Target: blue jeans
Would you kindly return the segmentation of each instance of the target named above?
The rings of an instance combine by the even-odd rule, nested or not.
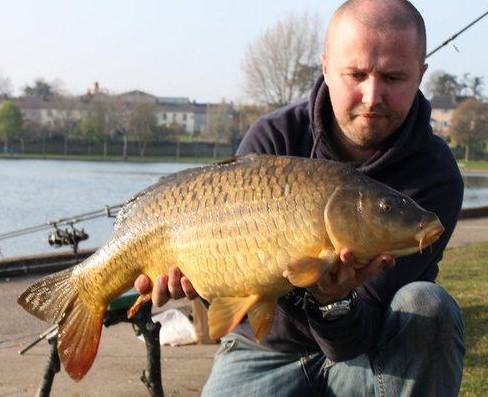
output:
[[[320,352],[306,355],[296,353],[282,353],[266,348],[236,334],[230,334],[223,338],[210,375],[203,390],[202,397],[234,397],[261,396],[265,397],[326,396],[348,397],[363,396],[390,397],[457,396],[460,388],[465,350],[463,339],[463,322],[458,306],[445,290],[433,283],[415,282],[402,287],[395,295],[385,315],[385,320],[374,354],[364,354],[346,362],[332,362]]]

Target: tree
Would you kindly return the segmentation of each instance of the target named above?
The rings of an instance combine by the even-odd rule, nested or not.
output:
[[[56,110],[53,114],[54,115],[50,129],[51,134],[61,136],[63,137],[64,145],[64,154],[68,154],[68,145],[70,136],[74,135],[75,131],[79,130],[79,112],[77,108],[79,105],[79,100],[65,96],[57,95],[52,97],[51,101],[55,104]]]
[[[304,98],[308,93],[321,70],[319,59],[320,47],[320,26],[318,14],[311,15],[306,12],[301,15],[295,15],[291,14],[268,29],[253,42],[248,45],[243,63],[243,70],[245,77],[245,91],[256,103],[276,107]]]
[[[436,97],[447,97],[454,98],[460,94],[463,86],[458,80],[456,76],[446,73],[442,71],[434,71],[430,76],[429,80],[426,82],[425,87],[426,94],[431,98]]]
[[[483,98],[483,88],[484,84],[483,77],[475,76],[471,77],[469,73],[464,74],[461,78],[451,74],[446,73],[442,71],[433,71],[425,85],[425,91],[428,96],[432,98],[435,97],[444,97],[455,98],[459,96],[473,97],[479,99]]]
[[[238,137],[242,138],[248,129],[264,114],[268,113],[268,109],[266,107],[255,105],[248,105],[239,106],[237,114],[237,125]]]
[[[83,139],[87,142],[88,146],[88,154],[91,155],[92,145],[95,143],[99,142],[103,139],[104,133],[104,126],[100,119],[93,114],[91,114],[81,120],[80,127],[80,134]]]
[[[207,113],[206,117],[207,131],[206,135],[212,139],[214,144],[213,153],[213,157],[217,158],[217,152],[218,144],[222,142],[229,142],[236,130],[235,119],[235,113],[232,104],[230,104],[223,101],[219,104],[209,104],[207,107]]]
[[[4,141],[4,151],[7,152],[8,150],[8,143],[10,139],[17,135],[20,131],[22,127],[22,114],[18,106],[11,101],[6,101],[0,105],[0,135]]]
[[[139,153],[142,158],[144,156],[147,143],[152,140],[157,129],[157,120],[154,111],[154,105],[151,103],[146,103],[142,102],[135,105],[132,111],[129,122],[130,128],[137,138],[139,145]]]
[[[107,108],[107,126],[109,131],[114,134],[118,134],[122,135],[123,142],[122,155],[123,159],[126,160],[128,159],[127,149],[128,145],[128,136],[130,128],[129,122],[130,120],[130,109],[129,104],[125,103],[120,97],[113,97],[109,102]]]
[[[54,89],[53,89],[52,85],[46,82],[41,78],[37,78],[33,86],[26,86],[24,89],[24,95],[34,97],[40,98],[44,100],[49,100],[55,93]]]
[[[9,97],[11,96],[13,90],[11,80],[7,77],[5,77],[0,74],[0,96]]]
[[[485,145],[488,140],[488,104],[482,102],[473,98],[464,101],[455,109],[451,120],[450,133],[459,145],[463,145],[465,148],[465,160],[469,162],[470,156],[470,149]]]
[[[483,99],[484,77],[476,76],[471,77],[470,73],[464,73],[462,80],[462,84],[464,88],[463,92],[466,96],[470,96],[479,99]]]

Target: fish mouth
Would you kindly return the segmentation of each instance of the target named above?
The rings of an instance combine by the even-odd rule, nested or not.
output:
[[[439,220],[434,221],[427,224],[424,222],[420,222],[419,227],[420,231],[414,236],[419,243],[419,250],[421,253],[427,247],[431,245],[438,240],[443,233],[445,229]]]

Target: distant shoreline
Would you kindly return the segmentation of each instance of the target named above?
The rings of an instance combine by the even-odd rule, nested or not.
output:
[[[119,155],[77,155],[27,154],[19,154],[11,155],[1,153],[0,159],[46,160],[67,161],[80,161],[103,162],[119,162],[142,163],[196,163],[207,164],[214,163],[228,159],[230,157],[213,157],[183,156],[178,158],[171,156],[129,156],[125,159]],[[488,161],[472,161],[467,163],[464,161],[459,161],[458,164],[462,173],[488,173]]]
[[[0,160],[36,160],[59,161],[75,161],[98,162],[110,162],[133,163],[181,163],[204,164],[216,162],[226,159],[228,157],[219,157],[215,158],[209,157],[195,157],[183,156],[178,158],[166,156],[146,156],[142,157],[138,156],[128,156],[125,160],[123,157],[114,155],[103,156],[99,155],[44,155],[40,154],[18,155],[10,155],[0,154]]]

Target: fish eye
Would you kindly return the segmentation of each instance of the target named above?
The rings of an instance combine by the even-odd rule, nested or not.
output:
[[[391,200],[383,199],[379,202],[379,207],[381,211],[387,213],[385,212],[390,212],[392,208],[392,205],[390,201]]]

